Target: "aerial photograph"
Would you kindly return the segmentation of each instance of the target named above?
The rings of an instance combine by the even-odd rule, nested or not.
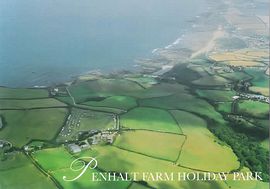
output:
[[[0,189],[269,189],[269,38],[269,0],[79,0],[0,0]]]

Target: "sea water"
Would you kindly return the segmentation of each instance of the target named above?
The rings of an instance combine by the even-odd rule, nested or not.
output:
[[[193,19],[199,14],[205,11],[207,4],[204,0],[80,0],[76,1],[72,0],[0,0],[0,86],[19,87],[31,87],[37,85],[50,85],[63,82],[69,80],[73,76],[97,69],[107,72],[123,69],[132,69],[135,59],[149,57],[154,49],[168,46],[183,34],[191,24],[189,21]]]

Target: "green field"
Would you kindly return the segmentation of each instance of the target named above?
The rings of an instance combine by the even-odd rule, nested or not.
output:
[[[236,156],[231,149],[231,148],[225,145],[214,136],[207,128],[206,122],[202,119],[190,113],[176,110],[172,112],[173,114],[178,121],[181,127],[184,134],[187,135],[187,139],[182,149],[181,155],[178,161],[179,164],[188,167],[207,171],[224,172],[233,170],[237,169],[240,165],[238,161]]]
[[[67,105],[55,99],[51,98],[47,98],[45,99],[41,99],[23,100],[0,100],[0,109],[25,109],[38,108],[55,107],[64,107]]]
[[[173,118],[167,111],[158,109],[141,107],[140,108],[136,108],[121,116],[120,119],[120,125],[125,128],[136,129],[141,129],[157,131],[175,133],[181,133],[181,131],[177,124]]]
[[[246,80],[251,79],[252,77],[244,72],[234,72],[230,73],[224,73],[219,75],[229,80],[235,81]]]
[[[224,113],[231,113],[232,109],[232,103],[230,102],[221,102],[223,103],[219,103],[217,106],[217,110]]]
[[[73,102],[71,97],[69,96],[58,96],[54,98],[56,98],[56,99],[64,103],[69,105],[73,105]]]
[[[261,102],[248,100],[240,100],[238,104],[238,113],[244,115],[246,115],[258,118],[267,118],[269,113],[269,104]]]
[[[250,75],[253,77],[252,81],[251,81],[254,86],[261,87],[269,87],[269,78],[265,73],[264,74],[265,70],[261,70],[250,68],[246,68],[245,71]]]
[[[94,106],[109,107],[116,108],[120,109],[127,110],[131,108],[136,107],[137,105],[136,99],[128,96],[112,96],[100,101],[88,101],[82,104],[87,105]]]
[[[171,161],[176,161],[179,153],[183,144],[185,137],[180,135],[161,133],[154,132],[150,131],[128,131],[130,132],[125,132],[118,136],[115,142],[114,141],[114,146],[120,147],[120,148],[148,155],[153,157]]]
[[[155,84],[157,84],[157,81],[152,77],[145,77],[140,76],[136,77],[129,77],[126,79],[137,82],[138,83],[144,87],[144,88],[148,88],[154,85]]]
[[[202,90],[198,89],[197,91],[196,89],[196,92],[199,96],[207,99],[211,101],[222,101],[222,102],[226,101],[230,101],[234,100],[231,98],[236,95],[236,92],[227,90]]]
[[[0,188],[3,189],[57,189],[57,188],[53,182],[47,177],[40,172],[24,154],[19,152],[13,155],[8,156],[7,160],[3,161],[1,161],[0,166]]]
[[[229,175],[228,176],[228,181],[226,182],[228,186],[232,189],[264,189],[269,189],[269,183],[265,182],[258,181],[254,180],[255,181],[243,180],[233,180],[233,175],[231,174]],[[238,172],[240,172],[246,174],[246,172],[250,172],[251,171],[247,168],[245,167]]]
[[[203,86],[223,86],[229,83],[230,83],[230,81],[222,77],[216,76],[205,76],[197,80],[194,80],[192,83],[196,85]]]
[[[186,91],[188,88],[186,86],[178,84],[162,83],[155,85],[152,87],[142,90],[133,92],[131,95],[131,96],[142,99],[145,98],[163,97],[172,95],[178,93],[183,93],[188,91]]]
[[[77,103],[79,103],[91,100],[91,98],[103,97],[107,97],[119,95],[126,95],[131,94],[135,91],[142,90],[143,88],[137,84],[135,82],[123,79],[102,79],[98,80],[83,82],[70,86],[69,89],[70,92],[75,99]]]
[[[22,99],[39,98],[44,98],[48,97],[48,91],[45,89],[14,89],[10,88],[0,87],[0,98],[7,98]]]
[[[192,172],[192,170],[186,169],[178,166],[170,162],[156,159],[146,156],[124,150],[111,146],[95,146],[90,150],[84,151],[80,156],[88,156],[95,157],[98,161],[98,167],[103,170],[107,170],[119,172],[138,172],[140,173],[137,178],[140,180],[142,179],[142,172],[153,173],[157,172],[170,173],[186,172],[187,173]],[[152,187],[156,188],[167,189],[167,188],[174,189],[184,188],[187,189],[228,189],[225,184],[226,183],[220,182],[210,181],[194,181],[196,182],[188,181],[183,181],[179,182],[176,177],[174,181],[154,181],[150,179],[147,183]]]
[[[106,182],[102,181],[98,182],[95,182],[91,180],[93,172],[97,173],[97,170],[93,170],[89,168],[84,175],[75,181],[70,182],[63,180],[63,176],[66,176],[67,179],[72,179],[79,175],[80,171],[74,171],[70,169],[70,165],[75,158],[68,153],[65,149],[61,147],[62,148],[55,148],[42,150],[32,154],[34,158],[43,169],[50,174],[55,177],[58,182],[66,189],[87,189],[92,188],[103,189],[108,188],[126,189],[131,182]],[[78,163],[77,166],[81,166]]]
[[[115,124],[116,124],[113,118],[112,114],[105,113],[99,112],[89,111],[92,113],[90,113],[86,116],[82,118],[81,119],[80,126],[79,130],[82,131],[88,131],[92,129],[98,129],[102,130],[110,128],[110,129],[114,128]]]
[[[260,70],[249,68],[247,68],[244,70],[254,78],[251,80],[252,86],[249,88],[251,91],[261,93],[262,95],[269,96],[269,78],[264,72],[266,71],[262,70]]]
[[[214,107],[204,100],[197,98],[196,97],[189,94],[183,93],[166,97],[152,98],[140,100],[139,103],[141,106],[154,107],[166,109],[177,109],[189,111],[199,114],[203,116],[206,116],[212,119],[213,119],[219,123],[223,124],[224,122],[223,118],[222,117],[219,113],[215,111]]]
[[[20,110],[10,110],[0,111],[0,115],[3,116],[6,123],[5,127],[0,132],[0,138],[6,140],[10,142],[17,147],[21,147],[27,143],[32,139],[50,140],[54,138],[58,131],[63,125],[67,113],[67,109],[61,108],[53,108],[55,109],[50,109],[28,110],[24,111]]]

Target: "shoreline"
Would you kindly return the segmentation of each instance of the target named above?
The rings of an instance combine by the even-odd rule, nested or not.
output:
[[[111,71],[106,73],[99,69],[90,70],[83,73],[77,74],[70,76],[68,80],[56,82],[51,82],[47,85],[35,85],[26,87],[22,86],[14,87],[15,88],[47,88],[58,85],[71,83],[77,80],[81,77],[91,77],[92,75],[107,76],[111,74],[115,74],[123,72],[129,72],[137,74],[142,74],[146,73],[150,75],[161,75],[171,70],[177,63],[181,63],[188,62],[193,59],[195,59],[202,55],[207,58],[209,53],[216,52],[215,46],[217,45],[216,40],[222,38],[233,35],[231,31],[228,33],[227,24],[228,20],[222,24],[220,24],[222,19],[227,19],[226,16],[229,15],[234,14],[236,10],[240,12],[238,9],[235,8],[233,2],[226,2],[223,0],[219,0],[221,1],[215,2],[206,1],[210,3],[209,7],[206,12],[201,13],[200,15],[194,16],[191,20],[187,30],[179,37],[170,44],[162,48],[156,48],[152,50],[153,57],[149,58],[141,59],[134,60],[134,64],[130,66],[136,67],[135,71],[132,69],[120,69],[115,71]],[[220,5],[225,5],[225,3],[229,7],[224,8]],[[10,86],[4,86],[2,87],[13,88]],[[253,16],[259,18],[258,14]],[[263,24],[267,25],[266,23]]]

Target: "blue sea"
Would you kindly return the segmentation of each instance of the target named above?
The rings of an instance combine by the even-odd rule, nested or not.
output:
[[[193,19],[198,15],[206,10],[207,4],[204,0],[76,0],[0,0],[0,86],[19,87],[30,87],[38,85],[50,85],[67,81],[73,77],[86,72],[99,69],[104,72],[110,72],[123,69],[132,69],[134,65],[134,60],[140,58],[145,58],[150,57],[153,49],[157,48],[161,48],[172,43],[180,36],[187,31],[191,24],[189,21]]]

